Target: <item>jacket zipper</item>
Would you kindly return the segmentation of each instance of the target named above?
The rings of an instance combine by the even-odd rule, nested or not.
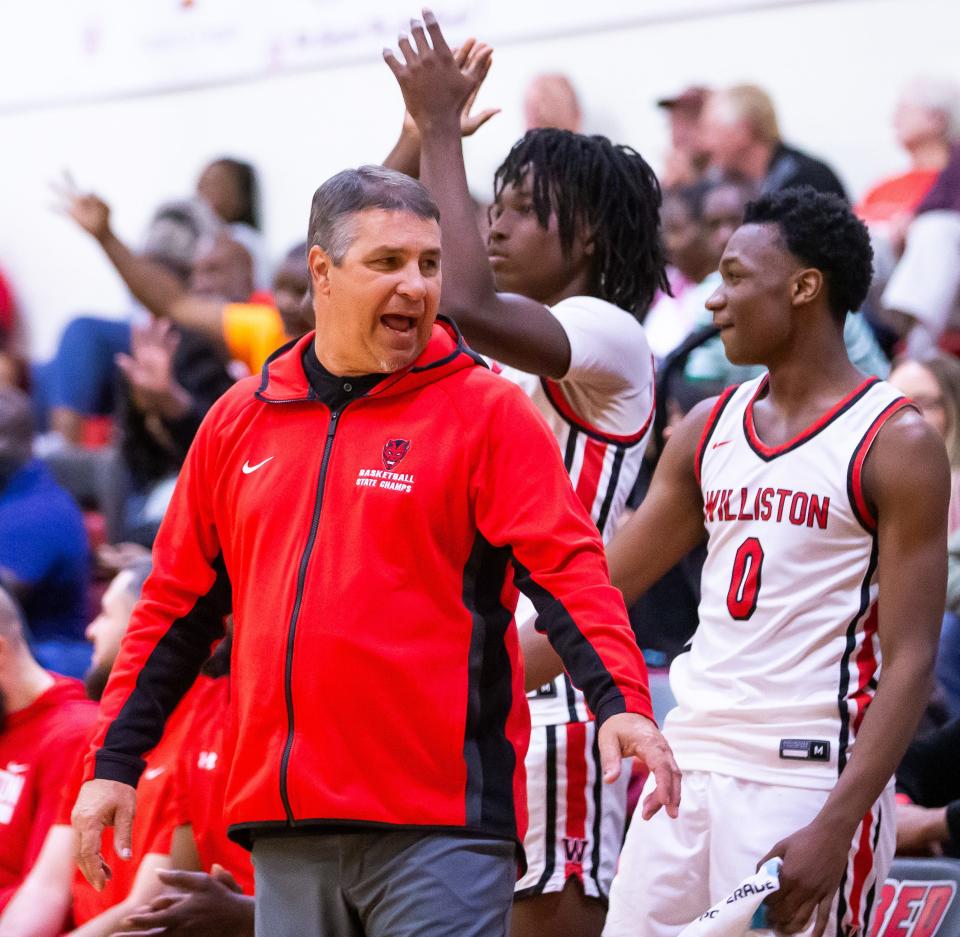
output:
[[[308,537],[299,566],[295,601],[288,629],[284,682],[286,707],[288,722],[288,732],[281,760],[279,781],[281,798],[288,824],[292,826],[296,823],[288,797],[287,780],[288,766],[294,738],[294,716],[292,686],[292,670],[295,638],[297,623],[302,602],[306,571],[316,538],[323,500],[325,482],[330,454],[341,411],[336,410],[331,412],[321,464],[311,525]]]

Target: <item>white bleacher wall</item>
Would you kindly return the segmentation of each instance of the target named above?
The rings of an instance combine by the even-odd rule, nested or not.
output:
[[[128,306],[124,291],[94,242],[49,208],[55,201],[47,185],[69,167],[79,184],[98,192],[114,207],[115,228],[122,237],[136,244],[153,209],[160,201],[188,194],[202,165],[219,154],[251,160],[261,171],[265,233],[274,258],[304,236],[310,196],[320,181],[344,166],[380,161],[392,145],[400,120],[400,94],[374,46],[365,62],[353,55],[346,64],[304,68],[277,75],[161,93],[93,96],[88,102],[57,104],[55,98],[0,107],[3,171],[0,175],[0,265],[11,279],[27,322],[31,350],[39,360],[51,355],[64,324],[79,311],[120,316]],[[597,3],[598,9],[620,9],[621,25],[596,30],[558,20],[546,22],[538,37],[528,24],[513,36],[492,14],[509,17],[518,0],[486,0],[482,22],[497,23],[501,41],[478,106],[502,106],[503,112],[466,145],[471,182],[477,194],[486,197],[495,167],[522,130],[521,96],[528,79],[540,71],[566,71],[581,91],[587,129],[633,145],[658,166],[667,142],[666,125],[654,99],[692,83],[720,85],[749,80],[764,85],[775,98],[785,139],[830,160],[855,196],[876,178],[905,166],[890,132],[890,116],[900,85],[917,74],[960,76],[956,48],[960,27],[960,5],[950,0],[757,0],[752,8],[731,13],[725,0],[641,0]],[[460,2],[459,23],[471,25],[468,2]],[[72,75],[64,74],[62,88],[69,89]]]

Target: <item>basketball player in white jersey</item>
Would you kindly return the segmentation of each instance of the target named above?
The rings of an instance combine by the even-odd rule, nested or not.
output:
[[[440,308],[454,318],[473,347],[496,361],[503,375],[524,388],[554,431],[575,488],[606,540],[612,534],[638,471],[651,427],[654,401],[652,357],[638,315],[644,313],[657,287],[665,285],[663,253],[658,233],[659,186],[640,154],[602,139],[555,130],[530,131],[512,150],[495,175],[495,196],[486,248],[479,234],[467,186],[460,143],[460,106],[476,85],[455,63],[434,20],[427,22],[434,48],[418,23],[400,45],[406,65],[388,57],[419,131],[421,177],[439,203],[442,219],[444,289]],[[524,844],[528,867],[518,886],[512,926],[513,937],[599,937],[606,911],[606,898],[622,842],[629,771],[602,759],[596,725],[580,693],[563,673],[543,687],[528,682],[533,729],[526,763],[530,825]],[[657,735],[650,735],[662,767],[659,793],[646,809],[673,802],[672,760]],[[517,610],[517,622],[533,631],[534,608],[526,602]],[[394,154],[418,149],[400,142]]]
[[[636,823],[630,828],[614,884],[604,934],[614,937],[672,937],[771,856],[782,856],[781,890],[767,902],[777,933],[864,937],[895,848],[895,814],[890,781],[928,698],[944,600],[949,472],[942,444],[911,404],[889,385],[859,373],[846,358],[843,319],[863,301],[871,277],[871,253],[867,231],[839,199],[804,188],[764,196],[749,205],[721,260],[722,283],[707,302],[732,363],[766,365],[769,373],[692,409],[665,449],[645,502],[608,549],[612,575],[630,601],[705,536],[707,541],[698,632],[670,669],[677,704],[663,730],[684,773],[684,797],[677,822]]]

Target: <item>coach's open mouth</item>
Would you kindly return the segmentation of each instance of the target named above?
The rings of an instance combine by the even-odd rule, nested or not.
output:
[[[381,317],[381,322],[384,326],[393,331],[401,333],[405,333],[411,331],[415,326],[415,319],[414,317],[397,314],[388,314]]]

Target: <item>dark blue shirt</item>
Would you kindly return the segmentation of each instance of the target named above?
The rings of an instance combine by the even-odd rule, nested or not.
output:
[[[54,638],[83,638],[87,615],[86,602],[90,562],[88,541],[81,511],[67,492],[58,485],[45,466],[39,460],[33,460],[16,473],[0,491],[0,568],[10,572],[20,584],[26,587],[22,605],[33,637],[38,641]]]

